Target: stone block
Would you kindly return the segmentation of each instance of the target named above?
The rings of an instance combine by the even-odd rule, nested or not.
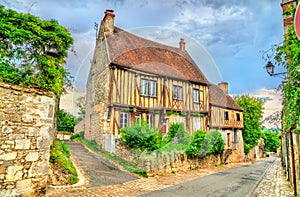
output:
[[[7,145],[10,145],[14,146],[15,142],[16,141],[8,140],[6,142]]]
[[[33,121],[33,116],[28,114],[24,114],[23,116],[22,114],[22,119],[24,123],[32,123]]]
[[[12,160],[16,159],[17,155],[17,152],[10,152],[12,153],[8,153],[0,155],[0,160],[6,160],[4,161]]]
[[[16,149],[29,149],[30,147],[30,139],[22,139],[18,140],[15,140],[16,143],[15,148]]]
[[[24,139],[24,134],[10,134],[9,136],[9,140],[23,139]]]
[[[2,174],[6,173],[6,168],[4,167],[0,167],[0,174]]]
[[[20,180],[21,180],[21,179],[23,175],[22,171],[23,167],[24,166],[8,166],[6,173],[7,172],[5,179],[5,182]]]
[[[26,179],[18,181],[17,180],[16,187],[16,192],[19,194],[27,193],[31,191],[32,190],[31,187],[31,179]]]
[[[12,133],[13,131],[10,127],[4,126],[2,128],[2,133]]]
[[[26,161],[37,161],[39,157],[39,156],[38,152],[29,152],[27,156],[25,158]]]
[[[30,168],[28,172],[28,177],[34,177],[42,175],[45,175],[45,179],[47,177],[48,169],[48,163],[44,162],[35,162],[37,163],[33,163]]]
[[[1,149],[7,149],[11,148],[11,146],[6,144],[2,144],[4,145],[1,145]]]
[[[48,139],[46,139],[42,137],[38,137],[37,140],[37,148],[40,149],[48,149],[50,145],[50,140]]]

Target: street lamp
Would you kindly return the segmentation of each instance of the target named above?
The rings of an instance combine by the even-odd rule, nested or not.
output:
[[[270,76],[274,76],[286,74],[288,72],[274,73],[274,67],[275,67],[271,61],[268,61],[265,67],[267,72]]]

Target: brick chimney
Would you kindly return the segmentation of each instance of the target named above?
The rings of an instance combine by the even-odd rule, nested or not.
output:
[[[222,89],[225,94],[228,95],[228,83],[223,81],[219,83],[218,86],[221,90]]]
[[[179,44],[179,48],[183,51],[185,51],[185,42],[183,38],[181,38]]]
[[[286,34],[288,30],[288,26],[290,26],[294,21],[293,15],[292,14],[289,16],[283,16],[284,18],[283,23],[284,21],[284,34]],[[293,7],[297,6],[297,1],[295,0],[282,0],[281,6],[282,8],[283,13],[289,6]]]
[[[104,12],[105,14],[105,15],[103,19],[104,28],[104,32],[108,34],[113,34],[114,30],[114,16],[115,18],[114,10],[110,10],[108,9]]]

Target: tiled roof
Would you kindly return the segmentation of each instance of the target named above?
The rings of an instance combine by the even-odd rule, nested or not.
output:
[[[106,34],[106,38],[107,48],[109,55],[111,63],[130,68],[132,68],[160,75],[182,79],[205,84],[209,84],[206,78],[187,52],[178,48],[172,47],[152,41],[142,38],[116,27],[115,26],[113,34]]]
[[[241,107],[234,101],[232,97],[227,94],[221,89],[216,85],[214,84],[210,84],[209,89],[209,103],[212,105],[223,107],[235,110],[242,111],[243,111]]]

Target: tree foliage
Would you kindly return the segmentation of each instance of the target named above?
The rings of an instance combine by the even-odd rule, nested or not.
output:
[[[57,111],[57,126],[58,131],[73,132],[74,132],[74,128],[76,119],[75,116],[72,115],[68,113],[61,109]]]
[[[269,131],[264,131],[266,132],[262,132],[262,137],[264,140],[265,146],[265,150],[268,152],[277,152],[277,148],[279,148],[280,144],[280,140],[278,136],[278,133],[277,132]]]
[[[28,14],[19,13],[13,10],[4,8],[4,6],[0,5],[0,81],[16,84],[29,87],[34,87],[54,92],[58,97],[63,91],[64,84],[69,82],[69,72],[63,67],[69,49],[73,43],[73,40],[70,34],[64,27],[60,26],[58,22],[54,20],[42,20],[35,16]]]
[[[213,131],[209,133],[205,132],[207,131],[202,131],[198,130],[193,136],[193,138],[191,142],[185,151],[189,157],[193,158],[194,157],[205,157],[206,155],[215,154],[220,154],[223,152],[224,148],[224,142],[222,138],[221,133],[218,131]]]
[[[263,102],[253,97],[251,97],[247,95],[242,95],[244,96],[235,97],[234,99],[237,103],[243,110],[244,116],[244,125],[243,136],[244,144],[247,144],[245,150],[248,150],[248,145],[250,149],[251,148],[257,145],[261,134],[261,127],[260,120],[262,117],[262,109]]]
[[[76,102],[76,106],[77,106],[79,110],[78,115],[77,121],[79,122],[85,118],[86,106],[86,99],[85,95],[80,97],[79,97]]]
[[[293,129],[298,132],[300,132],[300,72],[300,42],[296,35],[293,25],[290,25],[286,34],[285,33],[285,38],[282,45],[277,48],[277,52],[275,58],[277,61],[277,63],[282,65],[286,68],[288,73],[286,82],[283,86],[284,94],[282,122],[282,126],[283,130]],[[295,8],[289,7],[284,13],[284,15],[289,16],[295,14]]]

